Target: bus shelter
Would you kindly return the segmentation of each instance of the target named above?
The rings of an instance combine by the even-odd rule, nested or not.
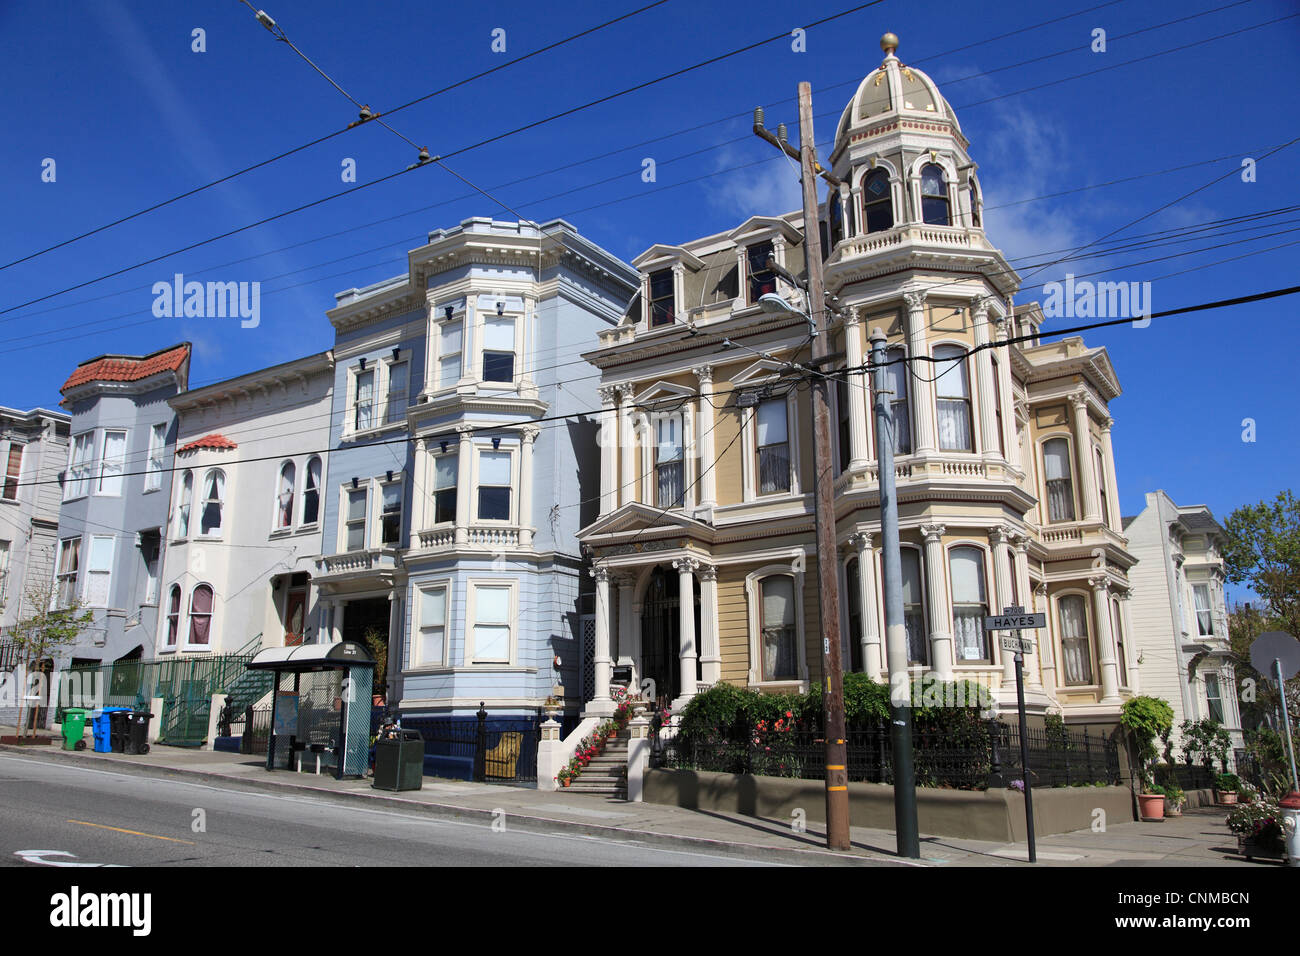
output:
[[[337,779],[364,776],[369,764],[369,742],[375,661],[369,650],[358,642],[347,641],[327,644],[308,644],[264,649],[246,667],[255,670],[268,670],[274,673],[266,769],[295,769],[296,764],[331,770]]]

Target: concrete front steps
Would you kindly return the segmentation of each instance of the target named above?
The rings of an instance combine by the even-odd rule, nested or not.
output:
[[[625,730],[606,744],[604,750],[587,765],[566,789],[573,792],[604,795],[626,800],[627,791],[624,773],[627,765],[628,739]]]

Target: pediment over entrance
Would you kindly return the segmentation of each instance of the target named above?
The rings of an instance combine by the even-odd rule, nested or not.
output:
[[[712,526],[678,511],[665,512],[661,509],[633,501],[601,517],[579,533],[579,539],[588,546],[596,548],[630,544],[633,538],[658,541],[665,537],[688,538],[704,543],[711,543],[716,532]]]

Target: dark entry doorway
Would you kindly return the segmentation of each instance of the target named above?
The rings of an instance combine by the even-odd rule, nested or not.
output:
[[[658,703],[667,704],[681,695],[680,655],[680,607],[679,576],[677,571],[660,566],[654,569],[649,580],[642,607],[641,631],[642,661],[642,677],[654,681],[654,693]],[[701,678],[698,653],[699,621],[698,586],[693,586],[691,598],[694,608],[697,657],[696,661],[697,681]]]
[[[387,660],[390,641],[389,629],[390,617],[390,601],[386,598],[367,598],[347,602],[344,609],[342,636],[343,641],[353,641],[367,648],[375,658],[374,689],[375,702],[381,705],[386,699]]]

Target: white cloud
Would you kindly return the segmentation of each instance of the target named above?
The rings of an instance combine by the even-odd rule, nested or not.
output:
[[[715,180],[718,185],[708,192],[710,204],[739,224],[754,215],[775,216],[802,209],[802,194],[798,167],[792,161],[777,154],[771,161],[733,171]],[[753,152],[743,152],[727,149],[718,156],[718,168],[723,169],[754,162]]]

